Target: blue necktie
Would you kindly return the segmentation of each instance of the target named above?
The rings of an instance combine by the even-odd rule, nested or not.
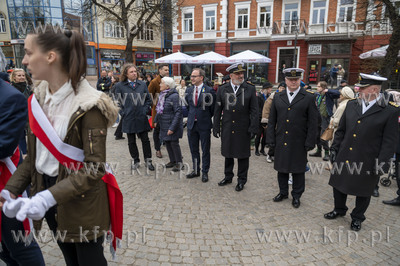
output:
[[[130,82],[130,84],[134,89],[135,85],[135,82]]]

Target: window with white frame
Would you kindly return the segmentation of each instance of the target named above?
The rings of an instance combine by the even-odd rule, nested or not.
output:
[[[215,29],[216,13],[215,9],[205,10],[205,30],[208,31],[214,31]]]
[[[312,6],[312,24],[323,24],[325,23],[326,5],[327,4],[326,1],[313,1]]]
[[[339,3],[340,3],[339,8],[339,13],[338,22],[348,22],[353,21],[354,4],[354,0],[340,0]]]
[[[6,31],[6,22],[5,18],[3,14],[0,14],[0,33],[5,33]]]
[[[249,8],[245,7],[247,8],[242,7],[238,7],[237,10],[237,29],[248,29],[249,27]]]
[[[263,6],[259,6],[259,27],[269,27],[271,26],[271,22],[272,14],[271,16],[272,12],[271,14],[272,7],[269,5],[265,5]]]
[[[191,12],[184,12],[183,15],[183,31],[186,32],[193,32],[193,12],[189,11]]]
[[[111,4],[111,0],[103,0],[103,3]]]
[[[112,21],[105,21],[104,24],[104,37],[117,38],[124,38],[124,27],[121,23]]]
[[[154,36],[153,27],[152,25],[143,25],[141,32],[140,30],[137,36],[138,40],[152,41],[154,40]]]

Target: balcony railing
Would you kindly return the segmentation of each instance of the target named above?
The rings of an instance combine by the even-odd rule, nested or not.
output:
[[[308,32],[308,25],[307,21],[303,19],[298,19],[300,20],[278,20],[273,22],[272,34],[307,34]]]

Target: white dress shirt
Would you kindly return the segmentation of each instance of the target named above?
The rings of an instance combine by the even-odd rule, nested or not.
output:
[[[198,96],[197,100],[199,100],[200,93],[203,86],[203,83],[202,83],[198,86],[196,86],[194,84],[193,91],[193,103],[197,102],[195,101],[196,93],[196,87],[197,87],[197,93],[198,91],[197,98]]]
[[[231,81],[231,85],[233,90],[236,95],[237,93],[237,92],[239,89],[240,85],[234,85]],[[235,88],[236,86],[236,90]]]
[[[74,111],[76,111],[74,102],[76,97],[70,81],[67,81],[56,93],[51,94],[48,87],[46,89],[46,94],[44,103],[42,109],[61,140],[64,140],[67,132],[69,121]],[[41,142],[37,138],[36,145],[36,159],[35,163],[37,171],[41,174],[45,174],[51,176],[58,176],[59,163],[56,159]]]
[[[377,101],[378,100],[380,99],[381,95],[379,94],[377,98],[373,100],[368,102],[368,106],[363,99],[362,103],[362,114],[363,114],[373,106]]]
[[[290,103],[291,103],[298,93],[300,89],[300,86],[297,90],[293,91],[293,95],[290,95],[290,93],[289,89],[286,89],[287,95]]]

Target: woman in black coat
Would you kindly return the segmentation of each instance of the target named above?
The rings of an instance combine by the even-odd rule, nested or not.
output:
[[[182,157],[179,140],[183,135],[183,118],[179,95],[175,87],[175,83],[173,79],[169,77],[165,77],[161,79],[159,100],[157,106],[156,105],[157,114],[155,118],[155,125],[160,122],[160,140],[165,142],[170,161],[165,167],[169,168],[173,167],[172,171],[179,171],[183,168],[182,161]]]

